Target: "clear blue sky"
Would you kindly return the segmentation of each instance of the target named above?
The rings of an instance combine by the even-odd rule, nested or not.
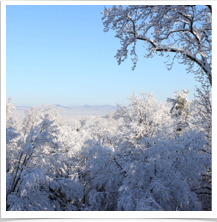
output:
[[[115,104],[128,105],[128,99],[133,90],[137,95],[139,91],[148,92],[153,92],[157,99],[165,102],[167,97],[173,97],[175,90],[189,89],[189,100],[193,99],[196,82],[192,74],[186,74],[185,66],[179,64],[175,64],[171,71],[167,70],[162,57],[155,57],[151,59],[146,59],[142,57],[144,50],[142,46],[142,42],[138,44],[137,49],[139,60],[135,70],[131,71],[132,64],[130,56],[125,62],[118,66],[115,57],[116,52],[120,47],[119,39],[115,38],[115,31],[103,32],[103,27],[101,11],[103,11],[104,6],[88,6],[84,5],[78,6],[16,6],[7,6],[6,13],[6,97],[12,97],[13,104],[18,105],[38,105],[44,103],[66,105],[82,105],[86,104],[93,105]]]

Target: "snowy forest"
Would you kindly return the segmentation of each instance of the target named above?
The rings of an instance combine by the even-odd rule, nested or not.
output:
[[[17,117],[16,109],[9,97],[6,106],[6,211],[212,211],[212,75],[212,29],[211,25],[212,13],[212,6],[175,6],[163,5],[159,6],[135,5],[123,7],[118,5],[106,9],[102,12],[103,16],[104,31],[116,30],[115,37],[120,39],[121,49],[117,50],[116,59],[120,65],[128,55],[132,56],[134,70],[138,59],[136,53],[136,41],[143,41],[147,55],[142,60],[158,55],[168,59],[166,66],[170,70],[175,59],[185,66],[188,72],[194,75],[200,86],[195,88],[195,97],[192,101],[188,100],[188,90],[176,91],[173,98],[168,98],[166,103],[158,101],[152,93],[141,92],[138,96],[133,92],[129,97],[129,106],[118,105],[115,111],[103,116],[90,116],[84,119],[64,118],[56,106],[34,106],[27,110],[23,118]]]

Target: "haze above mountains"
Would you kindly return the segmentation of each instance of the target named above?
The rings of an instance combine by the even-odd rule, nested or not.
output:
[[[68,116],[80,116],[93,115],[91,116],[100,115],[105,115],[112,111],[115,111],[116,107],[116,106],[107,105],[93,106],[89,105],[79,106],[63,106],[56,104],[56,106],[59,110],[61,115]],[[25,110],[29,109],[32,106],[16,106],[17,113],[20,117],[24,116]]]

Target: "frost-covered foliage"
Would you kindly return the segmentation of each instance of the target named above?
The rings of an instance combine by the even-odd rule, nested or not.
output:
[[[13,105],[8,101],[7,107],[7,210],[34,211],[50,210],[65,211],[77,210],[106,211],[174,211],[178,209],[184,211],[211,210],[211,140],[211,136],[208,132],[207,123],[202,120],[201,113],[194,107],[198,107],[198,101],[188,102],[187,97],[187,91],[183,89],[182,93],[176,92],[175,99],[168,99],[168,104],[159,103],[151,93],[141,93],[137,97],[133,92],[129,99],[131,103],[127,106],[118,105],[115,113],[111,113],[106,116],[93,116],[82,120],[64,119],[59,115],[55,107],[49,106],[33,107],[26,112],[22,124],[17,124],[13,114]],[[187,122],[177,137],[177,122],[180,116],[187,117]],[[206,109],[202,114],[206,117]],[[14,130],[9,130],[11,126]]]

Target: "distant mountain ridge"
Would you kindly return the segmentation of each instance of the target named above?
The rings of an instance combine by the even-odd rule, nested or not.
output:
[[[116,110],[116,106],[108,105],[101,105],[95,106],[87,105],[87,104],[83,106],[62,106],[58,104],[55,104],[55,105],[60,111],[62,116],[63,115],[68,115],[66,116],[75,115],[105,115],[112,111],[114,111]],[[23,116],[25,111],[26,110],[30,108],[32,106],[16,106],[17,112],[17,113],[19,116]]]
[[[69,110],[91,110],[106,111],[111,110],[111,111],[116,109],[116,106],[106,105],[101,105],[95,106],[87,105],[87,104],[83,106],[63,106],[56,104],[55,105],[59,108],[63,108]]]

